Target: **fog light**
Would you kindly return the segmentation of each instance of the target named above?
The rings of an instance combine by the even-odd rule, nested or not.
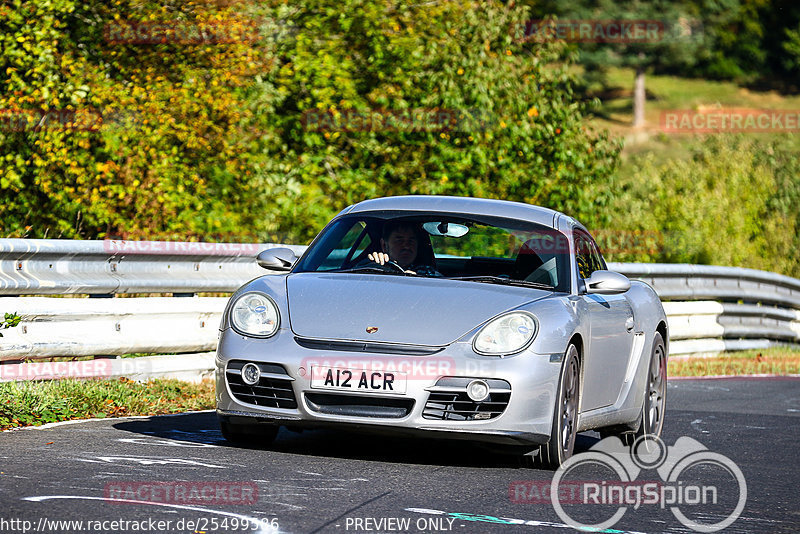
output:
[[[257,384],[260,379],[260,370],[258,366],[252,363],[248,363],[243,366],[241,371],[242,381],[246,384],[251,386]]]
[[[467,389],[467,394],[471,400],[476,402],[480,402],[486,399],[489,395],[489,386],[485,381],[481,380],[473,380],[468,384]]]

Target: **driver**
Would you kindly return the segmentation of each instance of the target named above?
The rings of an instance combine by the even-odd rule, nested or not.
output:
[[[410,274],[436,275],[438,274],[432,266],[423,264],[417,264],[420,241],[422,237],[419,227],[411,222],[397,221],[388,221],[384,226],[380,243],[382,252],[374,252],[367,254],[370,261],[383,265],[390,261],[394,261],[406,272]]]

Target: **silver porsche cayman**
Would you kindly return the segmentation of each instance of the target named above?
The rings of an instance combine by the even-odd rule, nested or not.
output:
[[[224,438],[236,443],[262,445],[273,441],[281,425],[291,428],[332,427],[474,440],[513,448],[535,463],[556,467],[573,454],[576,433],[591,430],[632,440],[639,436],[660,435],[664,421],[668,324],[660,299],[649,285],[610,271],[588,230],[573,218],[549,209],[509,201],[437,196],[403,196],[368,200],[346,208],[327,225],[299,259],[289,248],[272,248],[259,254],[259,264],[272,272],[249,282],[232,295],[223,317],[216,361],[217,412]]]

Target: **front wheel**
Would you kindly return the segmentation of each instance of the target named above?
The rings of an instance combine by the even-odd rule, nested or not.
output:
[[[558,388],[554,410],[550,439],[547,444],[541,445],[534,461],[548,468],[555,469],[572,456],[574,448],[577,432],[579,401],[580,397],[580,361],[577,348],[571,344],[566,351]]]

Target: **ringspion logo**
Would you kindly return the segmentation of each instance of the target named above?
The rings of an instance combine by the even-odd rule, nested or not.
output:
[[[736,521],[744,509],[747,498],[747,484],[741,469],[728,457],[711,451],[693,438],[681,437],[670,447],[655,436],[642,436],[627,448],[617,436],[603,439],[586,452],[574,455],[561,465],[551,481],[549,493],[551,503],[561,520],[579,530],[599,531],[613,527],[629,510],[647,506],[668,509],[683,526],[698,532],[713,532],[724,529]],[[640,475],[653,471],[659,476],[658,481]],[[597,472],[607,475],[598,478]]]

